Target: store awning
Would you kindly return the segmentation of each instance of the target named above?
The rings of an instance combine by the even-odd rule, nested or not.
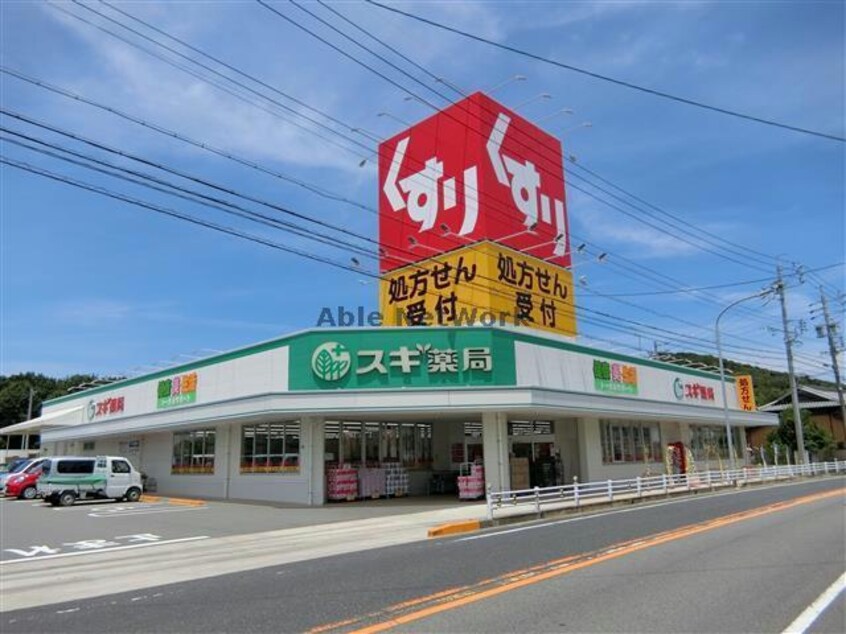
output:
[[[5,435],[31,434],[40,432],[43,427],[62,427],[75,425],[82,422],[79,414],[82,410],[84,406],[78,406],[72,408],[54,411],[33,419],[2,428],[0,434]]]

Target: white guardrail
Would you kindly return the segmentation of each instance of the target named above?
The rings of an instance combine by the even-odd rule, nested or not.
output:
[[[495,512],[530,507],[539,515],[544,507],[577,508],[587,504],[628,500],[690,491],[709,490],[752,483],[790,479],[802,476],[818,476],[846,472],[846,459],[808,464],[764,467],[748,466],[733,470],[696,472],[684,474],[649,476],[641,476],[634,478],[580,483],[575,477],[573,484],[551,487],[498,492],[488,491],[486,497],[488,518],[493,520]]]

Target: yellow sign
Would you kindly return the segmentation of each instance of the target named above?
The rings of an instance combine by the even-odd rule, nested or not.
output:
[[[748,411],[755,411],[756,407],[753,384],[751,375],[741,375],[735,377],[735,381],[738,403],[741,410]]]
[[[570,336],[576,336],[576,323],[571,272],[558,266],[494,243],[483,241],[442,254],[390,272],[380,281],[380,306],[385,326],[427,325],[518,325]]]

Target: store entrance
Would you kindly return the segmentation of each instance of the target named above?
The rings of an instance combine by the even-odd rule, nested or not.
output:
[[[564,472],[559,450],[552,427],[552,423],[543,421],[514,421],[509,424],[509,441],[511,472],[511,490],[518,490],[536,487],[550,487],[563,484]]]
[[[325,497],[327,501],[346,501],[415,496],[438,496],[445,501],[463,499],[477,499],[484,496],[484,483],[481,423],[466,423],[462,421],[400,422],[326,421],[324,431]]]

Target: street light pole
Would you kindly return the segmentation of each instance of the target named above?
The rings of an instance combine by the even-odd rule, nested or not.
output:
[[[736,468],[736,462],[728,408],[724,362],[722,353],[721,340],[719,326],[720,320],[729,309],[743,302],[757,298],[764,297],[771,293],[773,289],[766,289],[753,295],[744,297],[731,303],[722,310],[716,318],[715,327],[715,337],[718,356],[722,398],[724,423],[727,437],[727,445],[732,469]]]
[[[794,369],[792,347],[795,337],[791,334],[787,313],[785,289],[781,268],[780,264],[777,268],[777,280],[775,289],[779,296],[788,369],[788,373],[794,419],[794,426],[797,444],[797,464],[808,464],[805,448],[803,426],[798,398],[798,392]]]

